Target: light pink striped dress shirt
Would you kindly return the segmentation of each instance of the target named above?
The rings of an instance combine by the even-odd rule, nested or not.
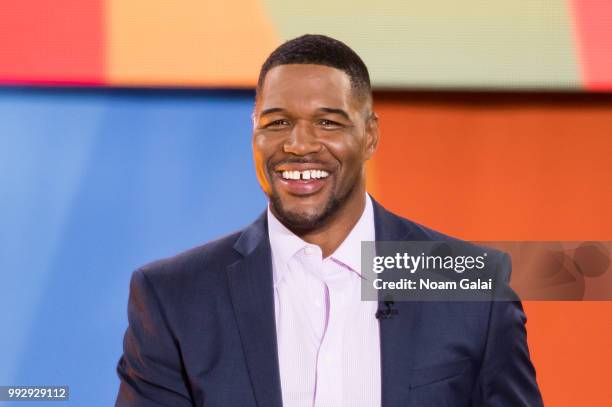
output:
[[[351,232],[333,254],[323,260],[320,248],[304,241],[282,225],[268,209],[269,236],[272,253],[275,295],[275,312],[283,407],[377,407],[381,405],[380,341],[378,321],[375,317],[377,302],[361,301],[361,240],[373,241],[375,237],[373,209],[370,197],[366,195],[366,204],[364,212]]]

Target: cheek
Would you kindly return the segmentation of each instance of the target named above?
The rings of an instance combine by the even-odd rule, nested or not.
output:
[[[341,165],[341,175],[344,177],[353,177],[361,171],[365,161],[365,149],[360,137],[354,134],[346,134],[344,137],[333,140],[328,143],[328,149],[331,153]],[[343,180],[346,181],[354,181],[352,180]]]
[[[270,155],[269,149],[269,143],[266,142],[266,138],[264,136],[255,134],[253,137],[253,153],[255,164],[258,170],[265,167]]]
[[[278,151],[280,144],[282,147],[282,140],[278,137],[271,137],[268,135],[254,133],[252,143],[254,163],[256,171],[256,175],[261,186],[266,193],[270,194],[272,190],[271,182],[272,184],[271,174],[268,173],[268,165]]]
[[[264,161],[263,155],[261,151],[262,150],[257,149],[254,144],[253,149],[253,156],[255,167],[259,172],[259,168],[263,165]]]
[[[256,157],[261,157],[264,161],[268,161],[271,157],[281,149],[285,138],[281,135],[273,134],[255,133],[253,136],[253,150]]]
[[[265,191],[269,191],[270,188],[266,173],[266,164],[268,160],[264,142],[261,136],[255,135],[253,137],[252,149],[253,147],[253,156],[256,173],[257,178],[261,186]]]

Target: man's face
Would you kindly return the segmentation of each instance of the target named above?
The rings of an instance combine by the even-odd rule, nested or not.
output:
[[[374,152],[377,140],[377,121],[370,113],[370,103],[359,99],[354,95],[348,75],[343,71],[322,65],[300,64],[274,66],[267,74],[257,100],[254,115],[253,147],[257,176],[261,186],[270,199],[272,212],[286,225],[295,229],[307,231],[317,228],[330,219],[351,200],[362,199],[365,192],[365,178],[364,163]]]

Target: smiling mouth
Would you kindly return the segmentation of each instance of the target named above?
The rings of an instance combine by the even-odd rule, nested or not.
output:
[[[283,190],[289,194],[295,196],[304,197],[312,195],[320,191],[327,183],[331,175],[329,171],[318,169],[304,169],[300,170],[284,169],[285,170],[275,171],[274,173],[279,182],[278,183]]]

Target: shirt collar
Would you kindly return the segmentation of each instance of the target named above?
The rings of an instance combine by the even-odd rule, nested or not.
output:
[[[366,193],[366,202],[364,210],[360,218],[346,238],[334,252],[329,257],[342,263],[361,275],[361,241],[375,241],[375,231],[373,207],[370,196]]]
[[[272,213],[268,204],[267,214],[269,239],[272,253],[272,259],[274,264],[273,271],[273,279],[275,286],[278,281],[282,273],[287,269],[287,265],[293,256],[309,244],[293,233],[278,220]]]
[[[361,241],[375,241],[375,231],[373,205],[370,196],[366,193],[366,202],[364,210],[361,216],[349,234],[336,250],[328,257],[343,264],[351,269],[361,275]],[[302,249],[307,246],[313,246],[300,238],[283,225],[272,213],[268,204],[267,215],[269,237],[274,265],[273,270],[274,285],[280,278],[280,274],[287,269],[287,265],[293,256]]]

